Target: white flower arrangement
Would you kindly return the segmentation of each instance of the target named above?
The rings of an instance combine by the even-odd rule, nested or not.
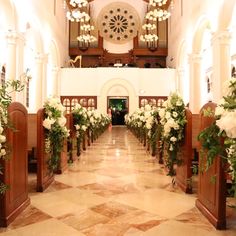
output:
[[[45,152],[49,154],[50,154],[49,161],[48,159],[48,164],[49,170],[53,171],[57,169],[59,164],[60,158],[60,153],[62,149],[64,139],[68,137],[70,135],[70,131],[66,128],[66,119],[64,116],[65,107],[61,104],[60,99],[55,97],[52,97],[47,99],[44,104],[45,113],[45,117],[43,121],[43,127],[44,127],[46,131],[45,146]]]
[[[9,155],[9,152],[5,132],[6,128],[12,129],[13,127],[10,126],[8,120],[8,115],[7,111],[8,107],[12,101],[12,97],[11,97],[10,93],[15,92],[21,92],[24,88],[24,84],[19,80],[10,80],[12,81],[7,81],[0,86],[0,159],[6,160]],[[0,194],[4,194],[6,190],[10,187],[0,180]],[[0,162],[0,175],[4,175],[4,170]]]
[[[87,109],[83,107],[79,104],[76,104],[72,111],[73,118],[74,124],[76,131],[76,137],[82,139],[83,136],[89,125],[89,118],[88,114],[92,115],[91,114],[93,113],[87,111]]]
[[[179,149],[180,144],[184,137],[184,128],[186,123],[185,108],[183,100],[179,94],[177,93],[171,93],[167,100],[167,101],[164,102],[164,106],[160,111],[159,113],[161,120],[160,122],[162,126],[162,136],[163,142],[167,144],[167,148],[169,155],[168,159],[166,164],[169,169],[169,173],[167,173],[171,176],[175,174],[173,167],[174,164],[180,164],[181,160],[180,161],[177,157],[177,153]]]
[[[224,146],[226,150],[227,156],[227,160],[229,164],[230,173],[232,177],[232,179],[236,180],[236,78],[232,78],[228,80],[227,80],[224,85],[224,92],[225,96],[219,101],[215,111],[216,120],[216,124],[219,128],[221,132],[220,136],[224,137]],[[235,191],[235,196],[236,194],[236,189]]]

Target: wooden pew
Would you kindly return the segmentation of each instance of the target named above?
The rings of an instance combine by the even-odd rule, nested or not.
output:
[[[68,144],[67,139],[65,139],[63,145],[63,147],[60,158],[60,162],[58,167],[55,173],[57,174],[61,174],[65,171],[67,170],[68,166]],[[70,114],[66,114],[66,125],[67,129],[70,129],[71,123],[71,116]]]
[[[4,174],[0,176],[0,177],[5,184],[9,185],[9,188],[4,195],[0,195],[0,227],[6,227],[30,204],[30,200],[28,196],[28,177],[27,138],[28,127],[27,116],[27,111],[25,107],[19,103],[15,102],[9,105],[8,111],[9,117],[15,129],[15,132],[11,129],[7,129],[7,142],[11,148],[9,160],[1,160],[1,164],[3,165],[4,169]]]
[[[206,160],[206,156],[204,156],[199,158],[199,169],[198,192],[198,197],[196,201],[196,206],[217,229],[226,229],[226,184],[225,175],[223,167],[222,160],[219,156],[215,159],[211,167],[205,172],[200,171],[201,167],[205,167]],[[200,132],[214,122],[214,117],[205,117],[203,114],[204,109],[210,108],[215,111],[216,104],[210,102],[210,103],[205,104],[202,108],[200,112]],[[214,183],[211,181],[214,176],[215,178]],[[201,143],[200,146],[201,149]]]
[[[39,192],[43,192],[54,180],[54,175],[52,171],[49,171],[47,162],[48,162],[49,155],[45,153],[45,130],[43,126],[44,114],[44,109],[39,109],[37,113],[37,185],[36,190]]]
[[[191,182],[192,172],[191,168],[192,160],[192,115],[191,111],[187,108],[186,107],[185,111],[187,122],[185,126],[185,131],[183,143],[180,147],[180,149],[178,155],[182,161],[181,165],[177,167],[176,172],[176,181],[180,188],[186,193],[192,193],[192,186]]]

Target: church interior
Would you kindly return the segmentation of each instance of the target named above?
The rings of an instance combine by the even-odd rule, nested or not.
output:
[[[236,236],[236,230],[236,0],[35,0],[0,0],[0,191],[0,236],[68,235],[73,236],[165,236],[169,235],[218,236]]]

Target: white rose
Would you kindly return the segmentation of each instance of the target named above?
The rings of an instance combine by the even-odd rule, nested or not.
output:
[[[6,137],[4,135],[0,135],[0,143],[2,143],[6,142]]]
[[[80,125],[76,124],[75,126],[76,130],[79,130],[80,129]]]
[[[223,131],[224,130],[229,138],[236,138],[236,111],[230,112],[225,111],[225,112],[221,117],[220,119],[216,121],[216,125]]]
[[[81,129],[84,131],[86,131],[87,127],[84,125],[82,125]]]
[[[177,118],[178,117],[178,113],[174,111],[172,114],[174,118]]]
[[[149,123],[146,123],[146,127],[149,131],[152,127],[153,126]]]
[[[159,114],[161,118],[164,118],[165,114],[165,109],[163,107],[161,110],[160,108]]]
[[[170,138],[171,143],[172,142],[176,142],[177,140],[177,138],[173,136],[173,137]]]
[[[63,116],[59,118],[58,121],[59,125],[62,127],[64,127],[66,123],[66,118]]]
[[[1,149],[0,154],[0,156],[5,156],[6,155],[6,151],[3,147],[3,149]]]
[[[183,104],[181,100],[179,100],[176,102],[176,106],[182,106]]]
[[[53,119],[47,118],[43,121],[43,125],[46,129],[50,130],[51,129],[51,125],[55,123],[55,120]]]
[[[151,111],[151,107],[148,103],[146,106],[145,104],[145,110],[147,111]]]
[[[216,116],[220,116],[224,114],[225,111],[223,107],[221,106],[217,106],[215,110],[215,114]]]
[[[170,112],[166,112],[165,117],[167,119],[169,119],[171,116]]]

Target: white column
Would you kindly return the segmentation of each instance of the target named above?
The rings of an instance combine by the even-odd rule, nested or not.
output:
[[[6,44],[7,49],[7,53],[6,58],[7,56],[6,63],[6,80],[14,80],[16,76],[16,48],[17,40],[18,36],[16,31],[8,31],[6,34],[7,46]]]
[[[200,110],[201,106],[201,85],[200,87],[201,81],[201,62],[202,58],[200,54],[191,54],[189,55],[190,73],[190,92],[189,107],[193,114],[198,114]]]
[[[52,92],[54,96],[59,96],[59,77],[58,79],[59,75],[58,77],[59,73],[59,67],[54,66],[51,71],[51,75],[53,84]]]
[[[7,46],[6,44],[7,49],[6,54],[6,80],[15,80],[16,78],[16,47],[18,35],[16,31],[9,30],[6,34],[6,38]],[[12,100],[15,101],[16,99],[16,95],[17,94],[13,93],[10,95],[12,96]]]
[[[35,82],[35,94],[34,92],[35,97],[35,99],[34,97],[35,103],[33,109],[36,113],[38,109],[42,108],[43,102],[43,70],[44,56],[46,55],[38,53],[35,57],[35,72],[34,76]]]
[[[212,40],[213,50],[213,76],[212,85],[213,101],[216,102],[220,100],[218,99],[221,99],[223,95],[223,85],[226,80],[231,78],[231,66],[230,47],[231,33],[228,31],[221,31],[213,34]]]
[[[49,55],[45,54],[41,56],[43,56],[43,67],[42,82],[42,102],[44,102],[46,100],[47,96],[47,70],[48,56]]]
[[[177,90],[183,97],[183,88],[184,76],[184,72],[185,72],[183,68],[181,67],[176,70],[177,72]]]
[[[17,46],[17,54],[16,63],[17,61],[16,68],[16,78],[20,80],[22,79],[22,75],[27,71],[24,71],[24,53],[25,39],[23,34],[19,33],[18,35]],[[24,90],[25,91],[19,92],[21,93],[16,93],[16,101],[20,102],[25,105],[27,104],[25,104],[26,86]]]

